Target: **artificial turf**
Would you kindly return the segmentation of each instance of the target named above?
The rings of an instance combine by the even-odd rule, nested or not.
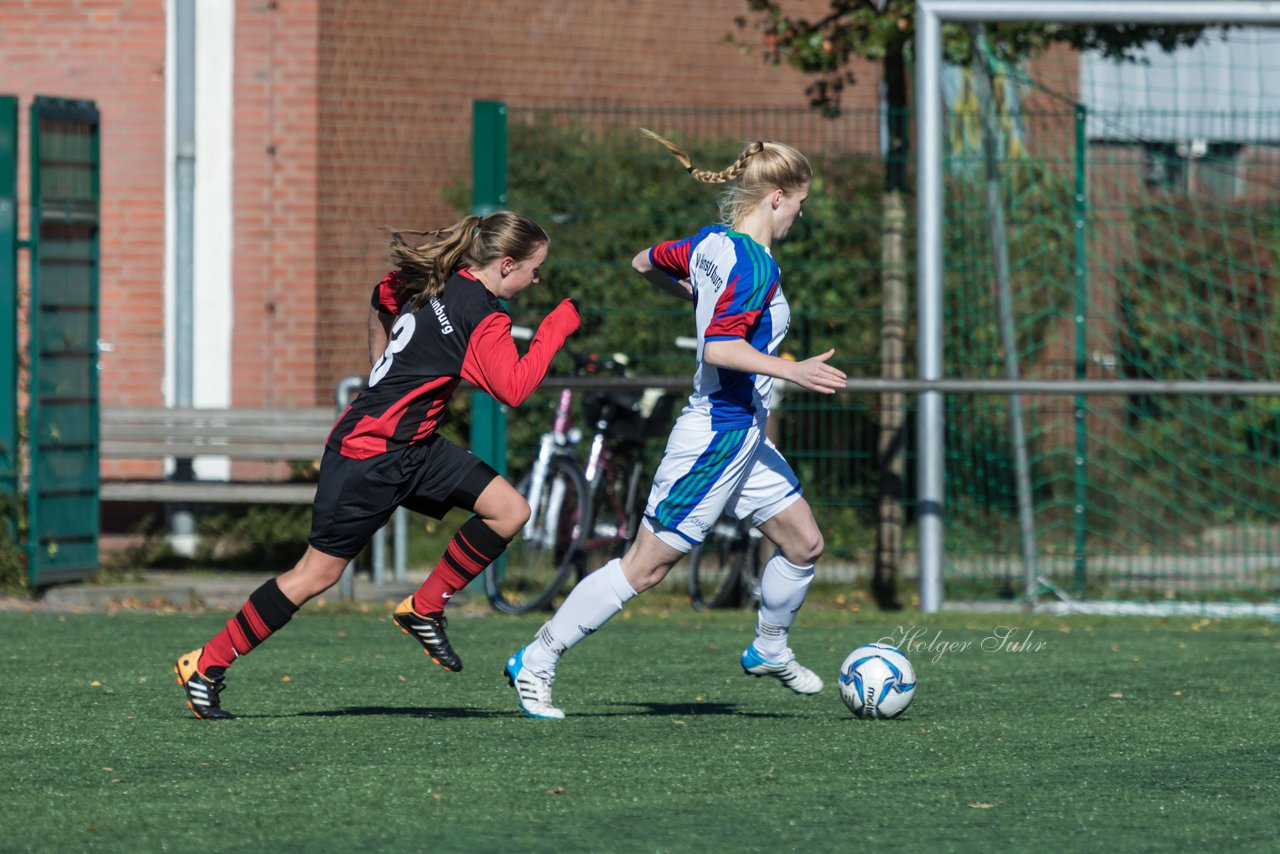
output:
[[[819,606],[804,609],[791,639],[798,656],[828,681],[817,697],[797,697],[771,680],[744,677],[736,661],[752,625],[751,613],[632,608],[564,658],[554,696],[570,715],[562,722],[525,719],[499,672],[507,655],[530,638],[542,618],[458,613],[449,633],[467,666],[455,675],[434,666],[383,612],[312,608],[229,671],[223,703],[240,718],[219,724],[192,719],[171,671],[173,660],[221,627],[227,613],[82,615],[0,614],[0,816],[0,850],[396,851],[1160,851],[1187,848],[1271,851],[1279,821],[1280,629],[1269,623],[1199,619],[1063,618],[1010,614],[882,614]],[[913,707],[895,721],[857,721],[839,701],[835,672],[849,649],[885,637],[904,640],[920,681]]]

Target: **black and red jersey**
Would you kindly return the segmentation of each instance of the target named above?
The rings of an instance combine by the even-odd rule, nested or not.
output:
[[[511,319],[496,297],[466,270],[458,270],[448,280],[440,296],[420,302],[406,302],[396,287],[396,273],[390,274],[373,289],[372,305],[397,315],[386,350],[371,371],[367,387],[337,420],[326,445],[346,457],[364,459],[426,439],[438,429],[447,401],[463,378],[512,407],[522,403],[541,382],[555,354],[579,325],[578,311],[570,300],[565,300],[545,318],[522,358],[511,335]]]

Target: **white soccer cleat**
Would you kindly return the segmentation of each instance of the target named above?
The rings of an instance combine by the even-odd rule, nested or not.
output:
[[[791,649],[787,648],[781,658],[775,661],[766,660],[752,643],[742,654],[740,660],[744,673],[758,677],[769,676],[776,678],[785,686],[799,694],[815,694],[821,691],[824,685],[823,681],[817,674],[798,663]]]
[[[519,702],[525,714],[533,718],[548,719],[562,719],[566,716],[563,710],[552,704],[552,691],[553,677],[542,677],[523,665],[524,648],[522,648],[509,658],[503,670],[509,684],[517,691]]]

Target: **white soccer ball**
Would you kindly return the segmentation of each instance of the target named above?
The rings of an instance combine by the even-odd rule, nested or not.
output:
[[[906,710],[913,700],[916,684],[914,669],[905,655],[897,648],[887,644],[874,643],[861,646],[851,652],[842,664],[839,675],[839,686],[842,699],[851,712],[859,718],[876,719],[896,718]]]

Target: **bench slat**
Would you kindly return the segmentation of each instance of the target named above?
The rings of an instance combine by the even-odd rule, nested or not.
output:
[[[237,425],[233,426],[198,424],[101,424],[100,435],[104,438],[143,438],[148,439],[172,437],[188,438],[211,437],[224,437],[229,438],[298,440],[318,437],[321,441],[327,436],[332,424],[271,425]]]
[[[211,409],[144,407],[103,407],[99,415],[102,425],[119,424],[144,424],[163,423],[179,425],[192,423],[234,425],[276,425],[289,426],[303,424],[313,424],[331,426],[336,419],[336,410],[325,408],[266,409],[261,408],[239,409]]]
[[[237,459],[276,460],[316,460],[324,454],[324,436],[316,440],[307,442],[253,443],[242,442],[220,443],[167,441],[159,440],[147,441],[135,439],[120,440],[104,439],[100,445],[102,457],[125,459],[158,458],[170,456],[183,458],[205,455],[225,456]]]
[[[316,485],[312,483],[260,483],[205,481],[118,481],[104,480],[100,487],[100,496],[103,501],[207,503],[262,503],[307,504],[314,502]]]
[[[103,407],[99,415],[100,456],[113,459],[184,458],[204,456],[223,456],[235,459],[272,460],[314,460],[320,458],[337,414],[331,408],[271,409],[172,409],[160,407]],[[316,488],[314,483],[143,480],[103,480],[99,494],[103,501],[210,503],[276,503],[305,504],[313,502]]]

